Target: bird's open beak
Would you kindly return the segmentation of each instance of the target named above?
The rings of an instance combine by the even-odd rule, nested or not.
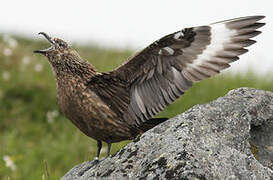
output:
[[[40,34],[44,36],[50,43],[52,46],[46,49],[40,50],[36,50],[32,52],[36,53],[39,53],[44,55],[48,52],[54,49],[54,42],[50,36],[48,36],[45,32],[41,32],[37,34],[41,35]]]

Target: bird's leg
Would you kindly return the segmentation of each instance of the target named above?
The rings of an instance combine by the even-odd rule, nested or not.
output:
[[[111,148],[111,144],[113,143],[108,142],[107,145],[107,156],[105,157],[109,157],[110,156]]]
[[[95,159],[94,159],[97,164],[99,161],[99,157],[102,146],[102,142],[99,140],[97,140],[97,150]]]

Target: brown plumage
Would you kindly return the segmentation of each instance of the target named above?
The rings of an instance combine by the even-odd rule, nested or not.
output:
[[[47,57],[54,71],[57,83],[57,95],[60,108],[66,117],[86,135],[97,140],[98,144],[98,149],[96,158],[98,159],[101,147],[101,141],[108,142],[108,149],[107,156],[110,153],[111,143],[132,139],[143,132],[166,120],[166,118],[157,119],[153,119],[154,116],[175,100],[190,88],[194,82],[207,78],[218,73],[222,70],[229,67],[229,63],[238,60],[238,56],[246,52],[244,48],[255,43],[256,41],[249,39],[261,33],[257,29],[265,24],[257,22],[265,16],[251,16],[219,22],[206,26],[201,26],[184,29],[166,36],[155,42],[140,52],[130,58],[123,64],[111,72],[98,73],[95,69],[89,62],[82,59],[74,49],[61,39],[49,37],[46,33],[39,33],[45,36],[52,45],[49,49],[33,51],[36,53],[41,53]]]

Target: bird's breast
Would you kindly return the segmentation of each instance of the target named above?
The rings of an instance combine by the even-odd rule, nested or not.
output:
[[[83,132],[88,136],[98,140],[109,141],[115,142],[123,140],[132,138],[132,135],[130,131],[130,127],[126,125],[123,119],[116,114],[112,109],[97,96],[95,92],[94,92],[88,88],[86,88],[84,84],[80,82],[70,80],[62,83],[63,84],[57,83],[57,89],[58,103],[61,110],[66,117],[76,126]]]

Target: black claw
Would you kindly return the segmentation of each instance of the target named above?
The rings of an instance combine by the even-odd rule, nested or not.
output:
[[[95,165],[99,164],[100,160],[97,158],[95,158],[92,163],[94,165]]]

